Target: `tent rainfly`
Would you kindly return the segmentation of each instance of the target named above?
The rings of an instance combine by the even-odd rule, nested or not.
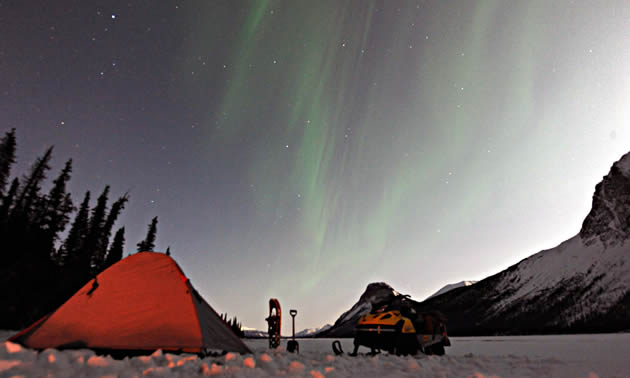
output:
[[[248,348],[193,287],[176,262],[170,257],[162,253],[142,252],[130,256],[111,266],[85,285],[58,309],[9,339],[30,348],[39,349],[51,348],[62,349],[88,348],[118,355],[147,353],[159,349],[166,351],[205,354],[213,350],[219,350],[243,353],[251,353]]]

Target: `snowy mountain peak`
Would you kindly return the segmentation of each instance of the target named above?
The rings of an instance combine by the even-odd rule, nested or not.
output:
[[[611,167],[610,171],[595,188],[592,209],[584,220],[579,234],[555,247],[535,254],[506,269],[471,286],[433,297],[420,304],[419,309],[424,311],[436,309],[448,316],[450,334],[485,334],[581,332],[608,332],[630,329],[630,243],[624,243],[630,239],[630,154],[626,154]]]
[[[318,337],[333,337],[342,336],[344,337],[353,332],[355,324],[361,316],[371,311],[374,305],[381,303],[392,301],[393,299],[402,295],[391,287],[389,284],[382,282],[368,283],[368,285],[364,293],[360,296],[359,301],[352,306],[349,310],[345,312],[338,318],[333,326],[329,330],[318,332]]]
[[[327,330],[333,326],[331,324],[327,324],[319,328],[308,328],[298,332],[296,332],[295,336],[298,337],[314,337],[321,332],[323,332]]]
[[[630,238],[630,152],[613,165],[610,171],[596,187],[593,197],[592,209],[584,220],[580,235],[587,246],[600,241],[604,247],[619,245]]]
[[[401,294],[396,291],[388,284],[384,282],[376,282],[368,284],[368,285],[365,291],[361,296],[359,301],[375,303],[381,302],[382,300],[387,298],[391,296],[398,296]]]
[[[457,288],[462,287],[469,286],[477,282],[478,281],[462,281],[453,284],[449,284],[443,287],[433,294],[426,299],[428,299],[445,293]]]

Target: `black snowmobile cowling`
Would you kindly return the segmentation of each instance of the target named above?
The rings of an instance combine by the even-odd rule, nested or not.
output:
[[[451,345],[446,330],[446,318],[439,312],[423,313],[416,313],[415,309],[403,298],[382,306],[374,306],[375,310],[361,317],[355,329],[354,350],[352,354],[356,355],[358,348],[362,345],[371,349],[372,353],[383,350],[400,355],[415,354],[419,351],[428,354],[443,355],[445,352],[444,347]]]

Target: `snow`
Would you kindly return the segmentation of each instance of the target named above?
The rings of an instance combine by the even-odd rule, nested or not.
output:
[[[446,285],[430,296],[427,299],[440,295],[457,288],[472,285],[478,281],[462,281],[460,282]]]
[[[288,353],[282,346],[276,350],[268,350],[266,340],[245,340],[254,353],[247,355],[228,353],[222,356],[201,358],[191,355],[176,355],[157,351],[151,355],[115,360],[106,356],[98,356],[89,350],[74,350],[60,351],[48,349],[38,353],[9,342],[1,342],[0,347],[0,376],[73,376],[92,377],[115,376],[124,377],[147,376],[170,376],[177,377],[200,376],[262,377],[271,376],[326,377],[344,377],[349,376],[378,377],[484,377],[501,376],[536,377],[541,376],[564,377],[609,377],[630,375],[630,363],[626,355],[630,347],[630,334],[606,334],[602,335],[588,335],[452,338],[453,347],[447,348],[447,355],[442,357],[421,355],[405,357],[394,356],[384,353],[373,357],[363,354],[357,357],[335,356],[331,351],[331,339],[299,339],[301,355]],[[352,349],[352,339],[341,339],[345,352]],[[0,339],[4,340],[14,333],[0,330]]]
[[[570,323],[599,311],[605,311],[620,300],[630,286],[630,264],[626,264],[629,247],[622,245],[614,247],[605,248],[599,242],[586,246],[579,234],[552,249],[540,252],[524,260],[498,284],[495,291],[512,293],[493,307],[492,312],[499,312],[511,304],[522,299],[533,298],[577,277],[584,284],[593,283],[589,290],[582,294],[581,305],[577,309],[569,308],[559,317]]]
[[[369,312],[372,308],[371,301],[375,299],[371,298],[367,301],[363,302],[359,302],[356,304],[349,310],[345,313],[341,315],[337,322],[341,324],[342,323],[347,321],[358,315],[362,315]]]
[[[332,327],[329,323],[319,328],[310,328],[304,329],[298,332],[294,335],[299,338],[300,337],[312,337],[316,334],[320,332],[324,331]],[[254,328],[244,326],[242,329],[244,332],[246,338],[267,338],[268,336],[267,331],[258,330]],[[290,335],[283,335],[283,337],[290,337]]]
[[[258,330],[254,328],[246,327],[242,327],[242,329],[246,338],[264,338],[268,337],[268,335],[267,331]]]
[[[318,328],[308,328],[298,332],[296,332],[295,336],[298,337],[310,337],[315,335],[320,332],[322,332],[332,327],[332,325],[331,324],[327,324],[323,326]]]

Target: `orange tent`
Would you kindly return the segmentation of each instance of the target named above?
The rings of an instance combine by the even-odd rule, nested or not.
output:
[[[251,352],[231,329],[196,291],[175,261],[164,253],[142,252],[130,256],[111,266],[85,285],[58,309],[8,340],[34,349],[57,348],[88,348],[98,350],[132,354],[160,350],[203,354],[211,350],[221,350],[245,353]]]

